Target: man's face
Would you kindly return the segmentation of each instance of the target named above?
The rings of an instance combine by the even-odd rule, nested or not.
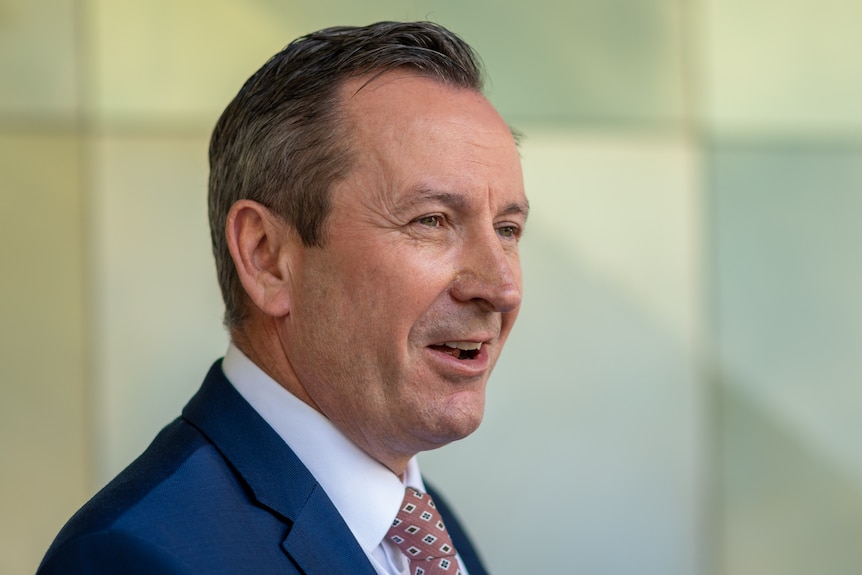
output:
[[[416,452],[438,447],[474,432],[483,418],[485,385],[515,320],[521,300],[521,274],[517,244],[528,214],[518,151],[507,126],[483,96],[472,91],[457,90],[408,72],[393,72],[369,81],[361,79],[347,83],[342,95],[356,156],[352,173],[334,187],[323,247],[304,248],[292,274],[294,285],[284,345],[296,377],[316,406],[356,443],[396,472]]]

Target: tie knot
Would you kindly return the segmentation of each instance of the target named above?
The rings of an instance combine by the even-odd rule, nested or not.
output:
[[[435,504],[429,495],[408,486],[401,507],[387,535],[409,559],[411,575],[461,574],[456,556],[456,552]]]

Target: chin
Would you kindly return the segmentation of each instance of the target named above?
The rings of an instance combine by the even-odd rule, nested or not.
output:
[[[477,430],[483,420],[484,410],[484,401],[479,405],[454,405],[449,407],[445,413],[441,415],[436,431],[436,435],[440,438],[440,445],[442,445],[465,438]]]

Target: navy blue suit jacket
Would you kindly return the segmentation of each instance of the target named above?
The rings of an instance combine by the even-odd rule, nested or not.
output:
[[[148,449],[81,509],[60,532],[41,563],[38,574],[155,574],[232,573],[330,575],[375,575],[372,566],[325,492],[295,454],[227,381],[218,361],[210,370],[201,388],[184,409],[181,417],[162,430]],[[452,538],[471,575],[487,575],[473,547],[440,495],[432,492]]]

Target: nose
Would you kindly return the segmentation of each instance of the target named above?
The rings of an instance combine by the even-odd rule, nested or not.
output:
[[[454,298],[463,302],[474,302],[485,311],[505,313],[517,310],[522,298],[521,272],[517,246],[505,247],[495,229],[478,237],[474,237],[462,246],[458,271],[451,288],[451,293]]]

